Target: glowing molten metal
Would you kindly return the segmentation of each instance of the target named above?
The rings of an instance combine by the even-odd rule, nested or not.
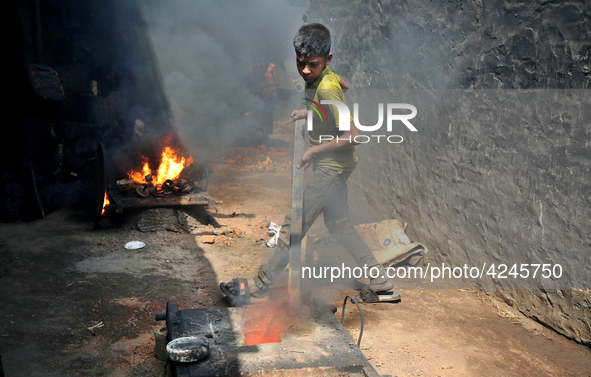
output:
[[[243,331],[245,338],[245,345],[252,345],[268,343],[278,343],[289,328],[299,321],[298,314],[300,311],[296,305],[290,300],[288,291],[279,289],[280,293],[277,297],[271,298],[271,301],[256,305],[251,305],[243,312]]]

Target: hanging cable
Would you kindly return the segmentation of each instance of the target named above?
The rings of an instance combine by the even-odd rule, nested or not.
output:
[[[342,325],[343,324],[347,300],[348,298],[357,306],[360,316],[361,326],[359,335],[357,343],[358,348],[359,346],[362,338],[364,326],[364,320],[362,311],[356,299],[350,295],[346,295],[346,296],[343,303],[342,310],[342,316],[340,321]]]

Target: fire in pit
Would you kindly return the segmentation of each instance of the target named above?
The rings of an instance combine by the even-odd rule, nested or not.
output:
[[[142,156],[143,165],[141,171],[130,170],[127,174],[129,178],[117,180],[115,186],[107,188],[103,201],[103,212],[114,209],[118,213],[122,213],[124,209],[166,207],[200,205],[205,205],[210,209],[215,209],[216,201],[205,192],[206,188],[199,187],[196,182],[189,178],[192,174],[188,173],[186,177],[181,175],[186,167],[192,165],[194,161],[192,157],[185,157],[180,155],[179,151],[165,146],[161,154],[161,161],[159,167],[153,174],[148,157]],[[199,180],[208,179],[208,170],[203,167]]]
[[[161,162],[156,174],[152,174],[148,158],[142,155],[143,165],[141,172],[132,170],[128,174],[129,178],[117,181],[117,187],[122,194],[130,194],[145,197],[152,195],[158,196],[174,194],[178,195],[184,193],[194,193],[196,188],[193,181],[185,178],[179,178],[183,170],[194,162],[192,157],[187,158],[179,156],[179,153],[169,147],[165,147],[161,155]]]
[[[184,168],[189,166],[194,162],[192,157],[179,157],[178,152],[169,147],[165,147],[161,155],[161,162],[156,175],[152,175],[151,169],[149,165],[149,158],[142,156],[143,163],[142,172],[132,170],[128,175],[128,177],[138,184],[151,183],[156,186],[159,185],[163,185],[167,180],[170,181],[176,180],[180,175]],[[145,180],[148,175],[150,180],[150,181]]]
[[[290,299],[289,293],[287,289],[278,289],[275,291],[271,292],[272,297],[266,302],[249,306],[243,313],[243,331],[245,338],[245,345],[253,345],[269,343],[279,343],[289,327],[300,321],[298,317],[301,311],[298,305]]]
[[[280,339],[256,344],[249,343],[249,334],[254,328],[247,323],[255,324],[256,318],[247,313],[254,309],[252,304],[249,308],[207,308],[179,310],[178,306],[169,302],[165,314],[156,314],[156,320],[166,320],[167,334],[167,341],[190,336],[196,336],[208,340],[210,356],[195,363],[183,363],[171,362],[172,376],[181,377],[235,376],[241,375],[256,376],[328,376],[379,377],[378,373],[372,367],[344,328],[327,305],[316,300],[313,315],[308,318],[296,318],[293,306],[284,307],[284,313],[294,313],[289,317],[279,319],[288,324]],[[264,322],[255,326],[262,330],[273,322]],[[287,304],[289,299],[285,298],[282,303]],[[282,314],[275,312],[275,317]]]

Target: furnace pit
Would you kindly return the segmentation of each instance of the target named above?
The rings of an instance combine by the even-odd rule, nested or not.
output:
[[[315,307],[313,316],[302,320],[282,337],[280,342],[245,346],[244,312],[248,308],[225,308],[179,309],[177,305],[168,303],[166,314],[157,315],[157,319],[166,320],[169,340],[190,336],[201,336],[208,339],[210,353],[208,358],[192,363],[171,363],[173,376],[181,377],[232,376],[325,376],[378,377],[377,373],[362,353],[345,329],[326,305]]]

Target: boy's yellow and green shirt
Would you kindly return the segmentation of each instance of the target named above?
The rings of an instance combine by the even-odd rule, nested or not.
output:
[[[320,77],[311,83],[306,83],[306,98],[310,99],[318,103],[322,100],[332,100],[342,102],[346,104],[345,96],[339,83],[341,78],[330,70],[326,65]],[[314,167],[326,167],[337,171],[340,173],[354,170],[358,159],[356,155],[354,146],[350,146],[339,150],[322,153],[318,155],[314,158]],[[333,105],[321,105],[326,112],[327,120],[321,119],[314,111],[313,118],[313,130],[308,132],[308,134],[311,146],[315,146],[320,144],[320,135],[330,135],[336,137],[340,134],[338,129],[339,123],[338,109]],[[323,140],[323,145],[331,140]]]

